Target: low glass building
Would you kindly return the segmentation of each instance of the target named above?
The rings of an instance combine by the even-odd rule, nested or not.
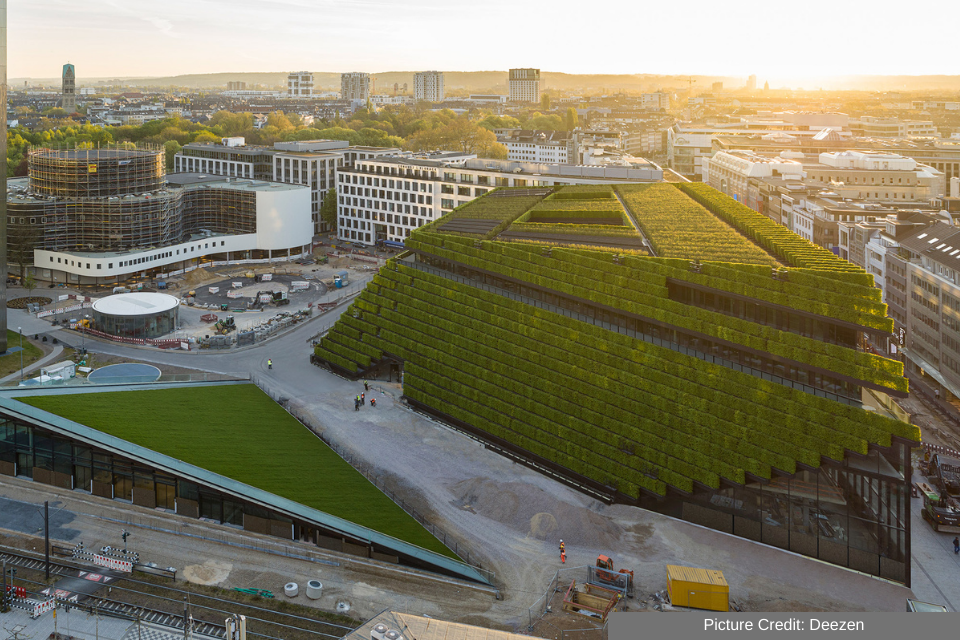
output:
[[[115,336],[143,339],[160,337],[176,329],[178,325],[179,300],[174,296],[158,293],[127,293],[108,296],[93,303],[93,329]]]

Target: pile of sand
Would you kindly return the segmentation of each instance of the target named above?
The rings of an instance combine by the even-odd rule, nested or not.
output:
[[[456,505],[501,523],[531,538],[542,540],[562,539],[573,545],[608,547],[620,541],[624,531],[622,527],[588,507],[561,501],[536,485],[519,482],[504,483],[484,478],[476,478],[462,481],[452,487]]]
[[[190,287],[197,286],[204,282],[216,277],[216,276],[205,269],[201,267],[186,273],[183,277],[183,285]]]

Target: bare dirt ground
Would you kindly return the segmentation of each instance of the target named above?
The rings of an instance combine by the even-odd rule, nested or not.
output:
[[[562,537],[568,548],[567,566],[593,565],[599,552],[614,556],[618,566],[632,568],[636,574],[637,601],[650,600],[650,594],[666,588],[665,565],[669,563],[723,570],[731,586],[731,597],[745,610],[899,610],[909,590],[795,555],[635,508],[621,505],[608,506],[489,451],[481,445],[402,407],[389,395],[379,396],[376,410],[363,409],[357,418],[347,393],[315,395],[307,405],[324,436],[340,444],[390,480],[388,484],[453,535],[495,573],[510,615],[504,620],[504,606],[492,607],[483,617],[519,629],[529,625],[529,608],[548,589],[560,564],[556,545]]]

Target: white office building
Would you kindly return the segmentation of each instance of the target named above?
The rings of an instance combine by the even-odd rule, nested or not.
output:
[[[578,157],[576,150],[576,144],[569,132],[561,131],[549,131],[510,129],[497,129],[496,133],[498,142],[507,148],[507,159],[512,161],[531,162],[547,164],[558,164],[577,163]]]
[[[310,98],[314,97],[314,75],[310,72],[303,71],[290,73],[287,80],[287,98]]]
[[[540,100],[540,70],[529,68],[509,69],[509,79],[508,83],[509,93],[509,101],[514,102],[531,102],[538,103]]]
[[[157,193],[129,197],[128,202],[149,197],[156,201],[169,200],[172,204],[163,224],[173,227],[182,226],[186,228],[197,225],[196,210],[202,207],[214,219],[229,221],[229,227],[215,231],[197,228],[193,234],[172,243],[133,247],[123,252],[39,249],[34,250],[34,275],[44,281],[84,284],[105,284],[141,274],[167,273],[195,267],[205,263],[222,264],[252,259],[269,260],[280,258],[290,259],[310,252],[313,227],[310,220],[309,191],[306,187],[245,179],[234,180],[195,174],[173,174],[167,176],[167,188]],[[25,191],[27,179],[11,180],[11,188]]]
[[[173,158],[176,172],[192,172],[219,176],[249,178],[310,187],[311,212],[315,234],[326,230],[318,213],[328,190],[335,185],[337,170],[344,167],[353,167],[356,161],[399,154],[402,150],[394,148],[350,146],[346,141],[325,140],[278,142],[272,147],[245,145],[243,137],[223,138],[221,144],[205,143],[191,143],[184,146],[183,150]]]
[[[444,73],[436,71],[428,71],[424,72],[419,72],[414,75],[414,98],[417,102],[424,101],[435,103],[443,101],[445,96],[444,81]]]
[[[641,95],[640,105],[643,110],[652,110],[656,111],[661,110],[668,110],[670,107],[670,95],[663,92],[657,92],[653,93],[645,93]]]
[[[749,186],[751,178],[764,178],[779,177],[801,181],[804,173],[802,163],[793,159],[778,157],[767,157],[748,151],[735,150],[727,152],[719,152],[711,158],[703,158],[704,174],[704,181],[714,188],[753,208],[754,204],[748,201]]]
[[[364,102],[370,97],[370,78],[369,74],[361,72],[341,73],[341,99]]]
[[[383,158],[358,162],[354,168],[341,170],[337,175],[338,215],[338,235],[341,240],[371,245],[381,241],[396,245],[403,242],[413,230],[430,222],[497,187],[533,187],[572,184],[595,184],[633,182],[660,182],[664,173],[656,164],[648,163],[642,167],[610,167],[528,163],[471,158],[456,154],[443,154],[451,159]]]

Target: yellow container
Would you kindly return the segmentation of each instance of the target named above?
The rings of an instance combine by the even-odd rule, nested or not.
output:
[[[729,587],[722,572],[674,565],[666,565],[667,585],[670,601],[673,605],[687,607],[720,611],[729,611]]]

